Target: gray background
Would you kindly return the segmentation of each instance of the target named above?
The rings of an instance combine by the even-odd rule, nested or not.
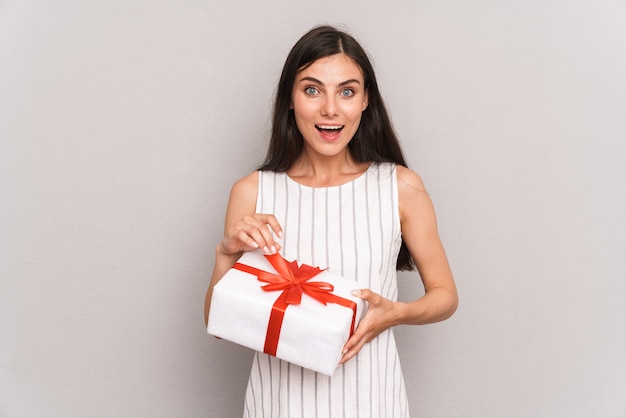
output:
[[[437,209],[441,232],[460,291],[461,307],[450,321],[425,327],[396,328],[412,411],[415,417],[626,417],[626,303],[624,195],[626,142],[626,4],[622,1],[315,1],[224,2],[192,0],[115,0],[99,2],[0,0],[0,417],[239,417],[252,352],[204,334],[202,306],[231,184],[259,164],[266,146],[272,96],[286,52],[303,33],[317,23],[341,24],[361,41],[373,59],[383,93],[412,168],[422,175]],[[400,275],[401,298],[407,301],[421,294],[417,275]]]

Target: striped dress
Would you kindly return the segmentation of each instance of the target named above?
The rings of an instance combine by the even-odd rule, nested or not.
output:
[[[342,276],[358,281],[361,285],[391,300],[397,300],[396,262],[401,242],[396,172],[395,165],[387,163],[371,164],[365,173],[354,180],[340,186],[317,188],[300,185],[284,173],[260,172],[256,212],[274,214],[283,228],[282,255],[289,260],[296,259],[300,262],[324,268]],[[358,355],[336,370],[332,378],[258,352],[255,354],[245,397],[244,418],[338,418],[384,418],[409,417],[408,403],[393,332],[389,329],[361,349]]]

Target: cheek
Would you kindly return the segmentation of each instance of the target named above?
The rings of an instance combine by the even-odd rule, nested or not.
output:
[[[313,119],[309,113],[304,109],[296,104],[294,111],[294,117],[297,127],[300,132],[303,132],[311,127],[311,124]]]
[[[358,123],[360,120],[363,112],[361,103],[351,103],[343,109],[343,114],[351,121]]]
[[[296,119],[304,120],[314,118],[318,110],[313,103],[306,101],[299,101],[295,100],[293,104],[293,108]]]
[[[353,129],[356,133],[356,131],[360,125],[361,121],[361,117],[360,114],[354,119],[353,123],[354,125]]]

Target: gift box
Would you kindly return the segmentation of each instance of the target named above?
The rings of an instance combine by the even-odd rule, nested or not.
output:
[[[213,288],[207,332],[213,335],[327,375],[332,375],[337,368],[343,347],[363,315],[365,301],[351,295],[351,291],[362,287],[355,281],[346,279],[319,268],[287,261],[280,255],[263,255],[259,250],[245,253]]]

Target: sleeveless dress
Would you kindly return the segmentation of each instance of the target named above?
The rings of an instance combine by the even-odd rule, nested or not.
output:
[[[286,173],[260,172],[256,212],[275,215],[283,228],[282,255],[289,260],[297,259],[301,263],[327,268],[334,273],[358,281],[362,288],[368,288],[393,301],[397,300],[396,262],[401,242],[396,172],[395,165],[390,163],[372,163],[365,173],[348,183],[335,187],[315,188],[302,185],[289,178]],[[392,329],[388,329],[362,348],[359,354],[337,369],[331,377],[308,370],[260,352],[255,353],[247,388],[243,418],[392,418],[409,416],[407,395]]]

